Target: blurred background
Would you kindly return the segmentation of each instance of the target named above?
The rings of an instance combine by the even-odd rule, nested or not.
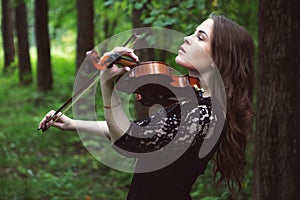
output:
[[[243,187],[236,199],[265,199],[263,193],[268,194],[272,191],[276,191],[275,199],[281,199],[277,189],[283,180],[277,175],[275,180],[272,176],[288,169],[292,172],[286,176],[295,178],[293,167],[285,162],[286,156],[274,157],[273,153],[286,151],[287,155],[295,150],[299,137],[290,131],[296,126],[293,120],[280,126],[280,134],[273,134],[273,141],[268,140],[270,132],[275,133],[278,127],[275,122],[292,114],[279,109],[276,111],[284,114],[272,120],[271,112],[282,104],[283,99],[289,104],[290,95],[285,99],[275,96],[262,95],[267,94],[268,90],[296,95],[295,91],[287,90],[284,77],[289,77],[289,81],[299,81],[291,75],[276,77],[285,63],[287,67],[292,67],[300,59],[292,61],[286,57],[289,48],[282,52],[271,45],[293,45],[286,40],[276,43],[282,35],[290,34],[288,39],[297,42],[292,31],[285,32],[284,24],[288,27],[296,21],[294,9],[299,5],[295,0],[288,4],[283,1],[273,1],[267,0],[260,4],[257,0],[167,0],[163,1],[153,0],[136,1],[132,0],[50,0],[1,0],[1,11],[0,66],[0,199],[87,199],[116,200],[125,199],[130,183],[132,174],[117,171],[107,167],[98,161],[87,151],[76,133],[62,132],[52,127],[45,133],[37,131],[38,123],[49,110],[56,109],[71,96],[76,73],[85,57],[86,51],[90,50],[107,38],[114,35],[134,28],[150,26],[168,28],[187,34],[193,33],[196,27],[212,13],[224,15],[246,28],[254,38],[256,51],[256,66],[257,79],[269,75],[262,89],[258,87],[253,102],[256,108],[260,108],[253,126],[256,131],[249,139],[247,150],[247,162]],[[223,185],[214,186],[212,176],[212,168],[210,164],[204,175],[199,177],[193,188],[191,195],[196,200],[234,199]],[[137,52],[143,60],[155,59],[174,64],[174,55],[145,50],[147,52]],[[272,74],[281,81],[276,85],[272,85]],[[294,186],[294,178],[289,178],[284,182]],[[272,73],[268,73],[267,62],[272,66]],[[273,103],[272,109],[266,106],[268,100]],[[294,195],[296,186],[289,190],[289,194]],[[266,97],[261,103],[257,94]],[[104,119],[100,109],[97,118]],[[281,167],[277,163],[278,159],[286,165]],[[264,52],[259,53],[259,42]],[[299,30],[297,24],[290,30]],[[284,150],[280,149],[280,145],[288,147]],[[268,174],[267,179],[263,181],[264,174]],[[294,103],[299,112],[299,103]],[[295,47],[295,51],[299,54],[299,47]],[[66,112],[68,116],[72,117],[72,112]],[[259,135],[261,139],[254,140]],[[290,142],[286,137],[296,142]],[[297,78],[300,73],[296,70]],[[262,163],[267,167],[260,167]],[[273,169],[272,173],[267,169]],[[284,59],[289,60],[288,64]]]

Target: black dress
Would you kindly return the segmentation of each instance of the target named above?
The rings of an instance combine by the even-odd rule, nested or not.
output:
[[[144,159],[141,155],[157,151],[161,151],[161,160],[167,159],[178,152],[183,152],[179,158],[165,167],[150,171],[139,173],[136,172],[133,176],[128,195],[126,200],[191,200],[190,193],[193,184],[199,175],[204,173],[205,168],[215,152],[218,146],[219,141],[204,158],[199,158],[199,151],[202,144],[208,133],[208,127],[216,124],[217,115],[212,111],[211,104],[211,98],[204,98],[199,95],[197,105],[190,102],[183,102],[175,104],[166,108],[166,111],[160,111],[148,118],[132,122],[127,132],[113,144],[113,148],[120,153],[128,157],[137,157],[136,171],[140,171],[153,163],[151,158]],[[166,152],[162,151],[171,141],[174,145],[172,146],[174,154],[170,154],[170,149]]]

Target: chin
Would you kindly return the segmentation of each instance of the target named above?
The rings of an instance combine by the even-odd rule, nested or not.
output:
[[[194,67],[188,62],[179,55],[177,55],[175,59],[175,62],[179,65],[180,65],[185,68],[189,70],[194,69]]]

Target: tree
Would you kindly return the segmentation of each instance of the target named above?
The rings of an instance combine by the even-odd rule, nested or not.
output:
[[[144,24],[142,18],[143,12],[147,12],[147,5],[149,2],[148,0],[144,2],[141,7],[137,7],[138,4],[139,6],[139,3],[135,3],[133,4],[132,17],[132,23],[133,29],[138,28],[144,27]],[[140,49],[140,50],[136,52],[140,60],[144,60],[146,61],[153,60],[155,59],[154,50],[149,48],[145,48],[147,49]],[[149,110],[149,108],[143,105],[138,101],[134,101],[135,105],[135,113],[137,118],[142,118],[146,116],[148,116]],[[137,46],[148,46],[145,44],[145,40],[137,40],[136,45]],[[136,31],[137,34],[142,34],[140,33]]]
[[[288,1],[282,0],[261,0],[259,4],[259,65],[258,100],[255,142],[256,147],[255,160],[255,168],[254,195],[255,199],[261,199],[265,200],[272,199],[295,199],[300,196],[300,174],[299,170],[300,158],[300,135],[298,115],[300,110],[299,102],[300,96],[299,90],[300,84],[300,41],[299,37],[300,25],[300,19],[298,15],[299,1],[295,0]]]
[[[133,5],[132,16],[132,25],[134,29],[144,27],[145,25],[143,22],[142,17],[143,13],[149,12],[148,8],[147,10],[147,4],[148,6],[149,2],[148,0],[142,4],[143,6],[139,8],[137,8],[138,3],[134,3]],[[154,56],[154,50],[152,49],[146,48],[148,49],[142,49],[137,52],[138,56],[139,56],[140,60],[145,60],[147,61],[155,59]],[[139,40],[136,42],[136,46],[148,46],[145,44],[145,40]],[[141,34],[142,33],[136,32],[137,34]]]
[[[27,12],[26,7],[24,0],[19,0],[17,3],[16,10],[15,15],[16,13],[16,27],[18,42],[18,46],[19,74],[19,78],[21,83],[26,85],[31,83],[32,81],[32,73],[30,59],[29,53],[28,32]]]
[[[2,33],[3,39],[4,59],[4,65],[3,72],[5,73],[9,72],[9,69],[14,61],[15,53],[13,34],[13,8],[12,0],[2,0]]]
[[[78,69],[83,61],[85,57],[86,52],[94,48],[94,27],[93,23],[94,17],[94,13],[93,0],[76,0],[77,12],[77,47],[76,64],[76,68]]]
[[[47,91],[51,89],[52,87],[52,72],[51,67],[50,50],[50,46],[48,28],[48,4],[47,0],[35,0],[35,30],[37,47],[38,59],[38,79],[37,77],[38,83],[38,89],[41,91]]]

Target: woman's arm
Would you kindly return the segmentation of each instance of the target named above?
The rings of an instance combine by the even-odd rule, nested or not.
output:
[[[113,143],[121,137],[128,129],[130,125],[130,122],[127,116],[124,112],[122,107],[120,104],[120,100],[117,95],[114,89],[114,81],[120,76],[126,72],[130,70],[130,67],[125,67],[119,68],[116,66],[114,64],[112,68],[107,68],[102,75],[100,80],[101,84],[101,88],[103,101],[105,118],[108,126],[111,140]],[[117,52],[123,55],[131,56],[133,59],[138,60],[138,58],[133,52],[133,50],[124,47],[115,48],[112,52]]]
[[[111,140],[109,130],[106,121],[89,121],[79,120],[75,120],[75,128],[78,132],[82,132],[95,135],[104,136]]]
[[[112,84],[108,84],[102,83],[101,86],[103,101],[105,118],[109,131],[111,140],[113,143],[121,137],[127,130],[129,128],[130,122],[123,110],[122,106],[120,105],[120,101],[118,97],[113,88],[114,88]]]
[[[43,128],[52,126],[64,131],[77,131],[91,134],[95,135],[104,136],[110,139],[110,136],[108,127],[106,121],[93,121],[75,120],[63,114],[59,113],[58,116],[60,116],[58,120],[52,120],[48,121],[48,120],[55,112],[56,111],[52,110],[51,111],[47,113],[40,123],[39,126],[40,129],[45,129]]]

